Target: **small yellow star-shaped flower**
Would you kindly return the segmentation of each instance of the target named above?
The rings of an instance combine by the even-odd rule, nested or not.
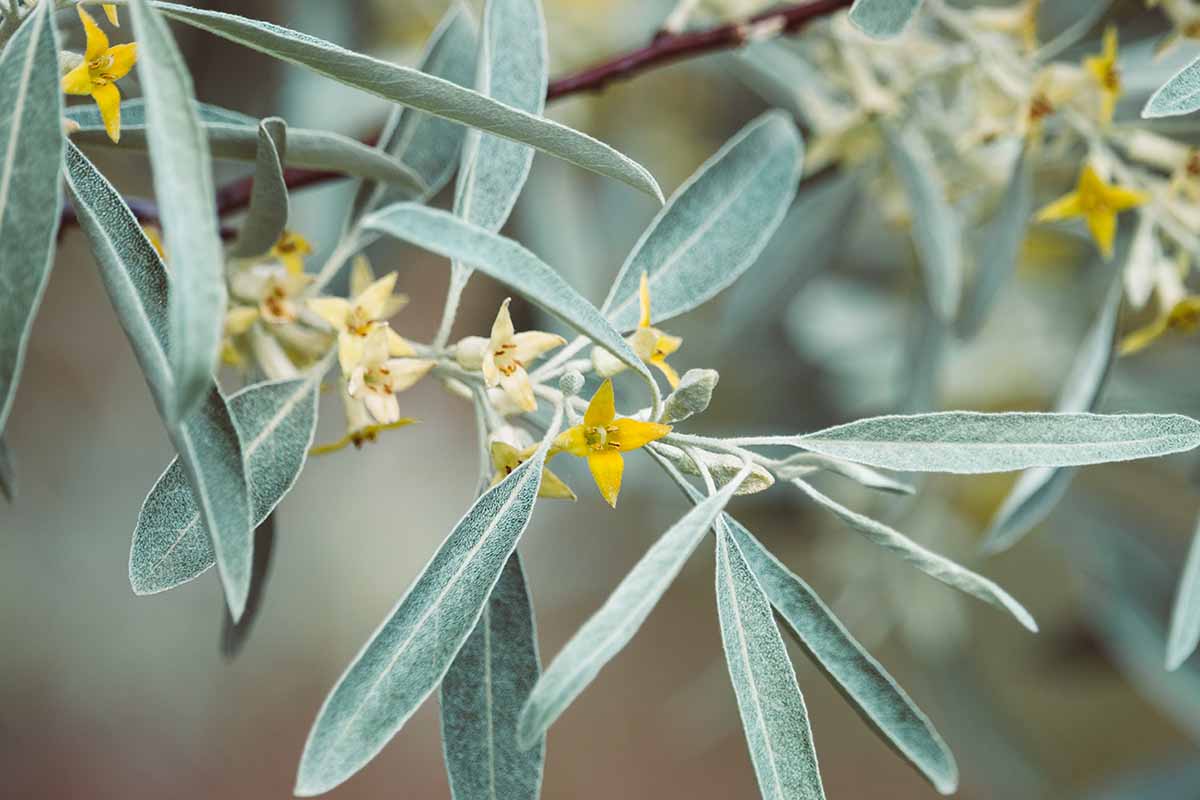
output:
[[[464,368],[481,370],[487,387],[500,387],[517,407],[526,412],[536,411],[537,405],[532,383],[525,366],[545,353],[566,343],[562,337],[548,332],[536,331],[516,332],[509,310],[510,299],[506,299],[501,306],[492,326],[490,338],[466,337],[455,346],[455,358]]]
[[[394,272],[375,280],[364,259],[356,263],[351,283],[353,298],[349,300],[335,297],[319,297],[308,300],[309,308],[331,326],[338,333],[339,361],[344,374],[349,375],[362,359],[366,340],[377,330],[384,331],[391,356],[409,356],[415,354],[412,346],[389,327],[385,321],[397,313],[407,302],[406,296],[393,293],[398,274]]]
[[[641,360],[661,371],[667,379],[672,389],[678,387],[679,375],[665,360],[680,348],[683,342],[682,338],[667,334],[651,325],[651,298],[647,273],[643,272],[640,282],[639,297],[641,316],[638,329],[626,341]],[[594,348],[593,353],[593,362],[598,374],[604,377],[611,377],[627,369],[627,365],[602,348]]]
[[[671,426],[626,418],[616,418],[614,394],[611,380],[606,380],[589,403],[582,424],[575,426],[560,434],[555,441],[552,453],[563,452],[587,459],[590,470],[603,498],[615,508],[621,487],[624,464],[623,453],[642,447],[671,433]]]
[[[1142,205],[1148,200],[1146,195],[1137,191],[1107,184],[1090,165],[1085,165],[1079,177],[1076,190],[1042,208],[1036,215],[1036,220],[1040,222],[1054,221],[1077,217],[1084,218],[1093,237],[1105,257],[1111,256],[1116,229],[1116,220],[1119,212]]]
[[[1166,314],[1162,314],[1152,322],[1145,326],[1132,332],[1123,338],[1119,347],[1119,354],[1125,356],[1141,351],[1170,331],[1189,334],[1200,330],[1200,296],[1190,295],[1178,301]]]
[[[121,97],[116,81],[126,76],[136,63],[137,55],[136,44],[132,43],[110,46],[109,39],[93,18],[81,5],[76,8],[86,33],[87,46],[83,61],[62,78],[63,91],[71,95],[90,95],[97,104],[108,135],[114,143],[120,141]]]
[[[1084,62],[1084,66],[1100,86],[1101,96],[1100,122],[1107,124],[1112,120],[1117,100],[1122,90],[1121,78],[1117,65],[1118,32],[1115,26],[1111,25],[1105,31],[1103,42],[1103,50],[1100,56],[1087,57]]]
[[[508,442],[493,440],[490,445],[490,455],[495,472],[491,485],[495,486],[532,455],[534,448],[522,452]],[[576,496],[567,484],[547,468],[543,468],[542,477],[538,497],[552,499],[577,500]]]
[[[395,395],[415,385],[433,368],[435,362],[430,360],[393,356],[390,352],[386,326],[374,330],[365,340],[359,362],[350,372],[347,387],[348,395],[353,399],[362,401],[366,410],[378,425],[390,425],[401,419],[399,403]]]
[[[298,275],[304,272],[304,258],[313,253],[313,247],[307,239],[298,233],[286,229],[270,252],[269,257],[281,263],[291,274]]]

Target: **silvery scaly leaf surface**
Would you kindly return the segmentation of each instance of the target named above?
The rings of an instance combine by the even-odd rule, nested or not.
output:
[[[896,554],[909,563],[931,577],[1008,612],[1026,629],[1036,633],[1038,627],[1032,615],[1004,590],[992,581],[942,556],[927,549],[898,531],[883,523],[847,508],[817,490],[805,481],[796,479],[792,481],[807,497],[831,512],[846,524],[863,534],[873,543]]]
[[[787,114],[773,110],[752,121],[715,153],[679,188],[646,229],[621,268],[601,309],[618,330],[633,330],[639,323],[638,289],[642,273],[648,273],[652,300],[652,322],[659,323],[692,310],[730,285],[755,262],[779,226],[795,195],[802,167],[803,140]]]
[[[612,177],[661,200],[661,190],[645,168],[601,142],[558,123],[524,112],[445,80],[405,67],[401,67],[350,51],[329,42],[276,25],[239,16],[163,2],[154,3],[167,16],[277,58],[309,68],[315,72],[345,84],[390,100],[525,144],[599,174]]]
[[[304,465],[315,434],[320,375],[315,372],[304,378],[262,383],[247,387],[229,398],[230,411],[242,437],[252,508],[252,523],[259,527],[294,485]],[[176,458],[161,475],[144,502],[133,537],[129,567],[130,582],[135,594],[144,595],[165,591],[195,578],[215,564],[215,554],[202,516],[189,489],[184,469]]]
[[[1150,97],[1142,111],[1142,118],[1153,118],[1184,115],[1200,109],[1200,58],[1197,58],[1174,75]]]
[[[250,587],[244,613],[239,621],[235,622],[225,608],[223,618],[220,649],[223,656],[228,659],[236,658],[246,644],[251,629],[256,621],[260,611],[267,581],[273,563],[277,529],[276,516],[272,513],[267,516],[255,530],[254,553]]]
[[[382,152],[347,136],[329,131],[289,127],[287,135],[288,146],[284,161],[286,167],[335,171],[392,185],[410,194],[423,194],[428,191],[427,185],[413,170]],[[249,116],[208,104],[196,102],[194,106],[207,135],[210,150],[214,158],[244,161],[257,161],[260,121]],[[81,126],[71,137],[74,142],[92,147],[145,149],[148,145],[144,99],[138,98],[122,102],[122,137],[119,145],[114,145],[108,137],[98,110],[93,106],[77,105],[66,109],[66,117]]]
[[[0,116],[0,286],[4,286],[0,296],[0,433],[4,430],[15,396],[33,322],[46,286],[54,256],[62,196],[59,176],[64,147],[61,122],[62,102],[58,79],[58,53],[54,25],[45,5],[28,17],[0,54],[0,107],[5,113]]]
[[[1200,522],[1198,520],[1184,568],[1177,587],[1171,619],[1166,650],[1166,666],[1168,670],[1176,670],[1194,653],[1200,640]]]
[[[650,386],[655,384],[646,367],[620,335],[593,306],[566,283],[554,270],[516,242],[468,223],[446,212],[410,203],[401,203],[382,209],[361,221],[363,229],[391,236],[451,259],[470,263],[478,270],[503,283],[602,346],[639,374]]]
[[[695,506],[662,535],[625,577],[602,606],[575,634],[556,656],[538,681],[523,707],[518,724],[518,739],[524,746],[533,744],[587,687],[603,667],[630,641],[715,521],[742,482],[738,478]]]
[[[888,123],[881,126],[892,165],[907,194],[912,222],[912,235],[922,270],[930,306],[941,319],[947,321],[955,319],[961,298],[963,278],[962,224],[958,213],[949,202],[940,180],[935,158],[927,142],[911,130],[900,131]]]
[[[811,588],[777,559],[743,526],[726,512],[721,521],[740,548],[740,552],[768,598],[802,646],[876,731],[903,757],[922,773],[941,794],[953,793],[958,784],[958,768],[953,755],[931,722],[880,664],[855,639]],[[701,502],[705,497],[685,480],[681,474],[660,458],[655,458],[693,504]]]
[[[871,466],[898,471],[974,474],[1020,470],[1035,467],[1075,466],[1154,457],[1191,450],[1200,445],[1200,422],[1182,415],[1138,414],[987,413],[952,411],[927,414],[885,416],[864,419],[809,434],[789,437],[763,437],[754,443],[788,445]]]
[[[859,29],[871,36],[878,38],[887,38],[899,35],[915,15],[921,4],[921,0],[855,0],[848,17]]]
[[[1060,412],[1081,412],[1093,410],[1097,405],[1114,360],[1120,306],[1122,301],[1122,284],[1118,278],[1109,290],[1100,313],[1081,346],[1058,401],[1056,410]],[[1022,474],[997,512],[981,545],[984,552],[995,553],[1009,548],[1048,515],[1068,488],[1074,473],[1073,469],[1040,467]]]
[[[453,800],[535,800],[539,796],[544,762],[544,737],[527,750],[517,745],[516,726],[520,708],[541,673],[532,605],[518,552],[514,552],[505,566],[477,625],[459,652],[443,680],[440,695],[443,744]]]
[[[769,799],[824,800],[824,793],[805,704],[767,597],[747,564],[739,546],[722,522],[718,522],[716,541],[716,593],[722,638],[728,666],[762,796]]]
[[[479,620],[491,594],[532,515],[548,448],[559,426],[560,412],[551,424],[549,434],[535,453],[500,483],[486,491],[459,522],[414,583],[339,680],[322,707],[308,737],[300,765],[295,794],[308,797],[326,792],[348,779],[375,757],[440,683]]]
[[[137,72],[145,96],[148,144],[166,251],[172,254],[172,277],[175,289],[170,293],[168,354],[174,380],[166,411],[169,419],[179,421],[198,405],[211,387],[221,345],[227,296],[223,267],[223,250],[213,198],[215,194],[210,153],[206,135],[192,102],[195,98],[190,72],[161,14],[145,0],[130,0],[129,7],[138,48]]]
[[[219,389],[214,382],[197,410],[178,423],[170,421],[165,407],[175,398],[172,373],[167,355],[169,294],[176,289],[170,286],[166,268],[121,196],[75,146],[68,144],[65,167],[68,190],[82,228],[89,240],[109,298],[130,341],[179,456],[187,482],[211,537],[229,609],[236,620],[241,616],[249,586],[253,543],[248,483],[239,431]]]
[[[249,210],[230,252],[231,256],[242,258],[263,256],[271,250],[283,234],[289,218],[289,201],[287,184],[283,173],[287,147],[287,125],[281,118],[269,118],[262,121],[259,126],[257,158]]]

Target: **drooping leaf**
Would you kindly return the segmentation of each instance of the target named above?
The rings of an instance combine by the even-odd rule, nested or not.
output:
[[[55,30],[46,4],[31,13],[0,53],[0,118],[0,287],[0,407],[0,434],[4,431],[13,403],[28,343],[29,333],[47,283],[55,251],[62,196],[59,176],[64,144],[61,122],[62,104],[57,65],[58,53]]]
[[[549,428],[552,432],[533,456],[514,470],[506,479],[484,493],[461,520],[408,591],[340,679],[322,706],[305,746],[296,787],[298,796],[311,796],[328,791],[352,776],[378,753],[441,682],[457,654],[477,624],[504,567],[529,522],[540,485],[547,449],[559,422],[557,418]]]
[[[554,659],[538,681],[521,711],[518,727],[519,742],[524,746],[532,746],[591,682],[603,666],[628,643],[699,544],[740,484],[745,474],[696,505],[661,536],[620,583],[603,605],[577,632]]]
[[[753,265],[782,221],[796,193],[802,166],[803,140],[788,115],[775,111],[766,113],[744,127],[685,182],[645,230],[618,273],[602,309],[615,328],[623,331],[635,328],[639,321],[638,289],[642,273],[648,273],[652,302],[652,322],[660,322],[682,314],[713,298]]]
[[[215,192],[208,141],[193,104],[194,94],[190,72],[160,12],[146,0],[130,0],[129,4],[138,51],[137,70],[146,103],[147,138],[166,251],[171,254],[174,291],[170,293],[168,354],[174,381],[166,411],[169,420],[180,421],[196,408],[213,384],[212,374],[218,362],[227,299],[222,246],[214,203]]]
[[[268,118],[260,123],[256,166],[249,210],[230,253],[234,257],[246,258],[262,256],[268,253],[284,233],[289,217],[289,204],[288,189],[284,174],[287,145],[287,125],[281,118]]]
[[[764,798],[795,798],[799,800],[825,800],[805,704],[768,600],[743,557],[741,550],[724,525],[718,522],[716,541],[716,585],[720,625],[726,658],[761,793]]]
[[[1200,640],[1200,522],[1198,522],[1175,596],[1166,651],[1166,666],[1168,670],[1176,670],[1194,653]]]
[[[927,142],[910,130],[901,131],[886,123],[882,128],[891,163],[905,190],[912,219],[912,235],[924,277],[926,292],[930,306],[943,321],[951,321],[956,316],[961,298],[963,277],[962,226],[958,213],[949,202],[939,177],[936,161]],[[900,6],[900,2],[885,1],[884,5]]]
[[[249,385],[229,399],[230,410],[242,437],[252,508],[252,523],[260,527],[298,479],[315,435],[320,373],[315,372],[304,378]],[[135,594],[146,595],[166,591],[198,577],[215,563],[215,555],[201,514],[191,494],[181,465],[177,458],[164,471],[144,502],[133,537],[129,568],[130,581]]]
[[[1009,548],[1045,518],[1061,498],[1073,478],[1074,469],[1040,467],[1029,470],[1022,474],[997,512],[981,545],[984,552],[995,553]],[[1057,407],[1058,412],[1083,412],[1093,410],[1096,406],[1111,369],[1115,351],[1119,312],[1122,299],[1122,282],[1117,280],[1110,289],[1100,314],[1085,338],[1063,388]]]
[[[260,611],[267,581],[273,561],[276,538],[276,517],[272,512],[255,528],[254,552],[250,586],[245,610],[241,619],[235,622],[226,608],[224,612],[221,639],[221,653],[227,659],[236,658],[243,648]]]
[[[121,196],[74,145],[67,144],[65,176],[69,193],[84,233],[88,236],[103,282],[148,383],[176,450],[192,496],[211,538],[229,608],[235,619],[241,616],[249,586],[253,546],[249,489],[239,431],[218,387],[213,383],[198,409],[179,422],[172,421],[166,409],[176,396],[170,364],[167,356],[169,295],[177,289],[169,284],[166,268]]]
[[[411,196],[424,194],[429,190],[425,183],[412,169],[378,150],[347,136],[330,131],[289,127],[287,135],[288,146],[284,161],[286,167],[336,171],[351,176],[366,178],[392,185]],[[253,162],[257,160],[259,120],[241,113],[199,102],[193,104],[206,133],[210,150],[214,158]],[[77,105],[66,109],[66,116],[81,126],[72,136],[75,143],[98,147],[115,147],[107,135],[99,112],[93,106]],[[122,136],[119,148],[145,149],[148,145],[144,99],[136,98],[122,103]]]
[[[1196,58],[1173,76],[1150,97],[1142,111],[1142,118],[1156,118],[1188,114],[1200,109],[1200,58]]]
[[[518,552],[514,552],[507,562],[475,628],[459,652],[443,680],[440,697],[443,743],[453,800],[535,800],[539,796],[544,762],[544,737],[528,749],[519,748],[516,735],[518,712],[541,672],[532,606]]]
[[[855,0],[848,17],[856,26],[868,35],[878,38],[890,38],[900,34],[919,9],[922,0]]]
[[[993,582],[952,561],[925,548],[889,526],[847,508],[820,492],[804,481],[796,479],[791,482],[802,490],[808,497],[834,514],[846,524],[863,534],[872,542],[896,554],[929,576],[1008,612],[1023,626],[1034,633],[1039,629],[1031,614],[1004,590]]]
[[[167,16],[282,60],[297,64],[344,84],[414,108],[529,145],[581,167],[618,180],[661,199],[661,191],[648,170],[605,144],[565,126],[518,110],[453,83],[410,68],[396,66],[365,55],[355,53],[315,37],[272,24],[243,17],[164,2],[155,3]]]

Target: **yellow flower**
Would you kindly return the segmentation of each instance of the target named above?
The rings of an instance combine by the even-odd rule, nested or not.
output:
[[[410,388],[423,378],[432,368],[436,362],[430,360],[391,357],[389,346],[388,327],[375,328],[364,340],[360,359],[350,372],[346,390],[350,397],[363,403],[366,410],[378,425],[390,425],[401,419],[399,405],[395,394]]]
[[[110,23],[115,27],[120,27],[120,23],[116,4],[108,3],[102,5],[103,10]]]
[[[490,454],[495,473],[491,485],[495,486],[532,455],[532,451],[518,451],[516,447],[504,441],[492,441],[490,445]],[[555,499],[576,500],[576,496],[569,486],[547,468],[543,468],[541,483],[538,496],[547,499]]]
[[[257,305],[257,312],[265,322],[279,325],[295,322],[299,317],[301,310],[298,300],[314,278],[303,273],[295,274],[280,265],[268,263],[244,268],[235,273],[230,280],[231,292],[237,298]]]
[[[387,424],[374,424],[362,400],[351,397],[348,391],[347,382],[341,379],[341,394],[344,404],[347,422],[347,434],[337,441],[314,447],[310,450],[310,455],[316,456],[325,455],[339,451],[352,444],[358,449],[368,442],[375,442],[380,433],[414,424],[415,420],[408,418],[402,418]]]
[[[63,91],[71,95],[91,95],[98,107],[109,137],[115,144],[120,138],[120,92],[115,82],[128,74],[134,65],[137,57],[136,44],[132,43],[111,46],[107,36],[99,27],[93,17],[81,6],[77,6],[78,12],[86,33],[87,46],[83,61],[62,78]]]
[[[659,370],[664,374],[672,388],[676,388],[680,380],[677,373],[665,360],[680,348],[683,342],[681,337],[669,335],[658,329],[651,326],[651,300],[647,273],[643,272],[640,283],[639,296],[641,317],[637,331],[626,340],[640,359]],[[593,363],[598,373],[604,377],[611,377],[626,369],[627,365],[602,348],[594,348],[593,353]]]
[[[411,345],[391,329],[384,320],[393,316],[408,300],[402,295],[392,295],[398,274],[393,272],[377,280],[371,280],[370,268],[363,262],[357,262],[352,280],[352,300],[325,296],[308,300],[308,307],[338,332],[339,346],[339,360],[343,373],[349,375],[362,359],[366,341],[377,329],[384,332],[390,356],[414,356]]]
[[[1111,122],[1117,101],[1122,89],[1120,75],[1117,65],[1117,56],[1118,34],[1115,26],[1109,25],[1104,34],[1102,55],[1087,57],[1084,62],[1085,67],[1099,85],[1101,93],[1101,103],[1100,120],[1104,123]]]
[[[1084,218],[1092,235],[1105,257],[1111,256],[1115,234],[1117,213],[1139,206],[1148,201],[1146,195],[1137,191],[1107,184],[1090,165],[1085,165],[1079,177],[1076,190],[1049,204],[1039,211],[1036,217],[1038,222],[1055,221],[1073,217]]]
[[[466,337],[455,346],[455,358],[465,369],[481,369],[488,387],[500,387],[519,409],[531,412],[537,408],[533,387],[525,366],[548,351],[564,345],[566,341],[560,336],[542,331],[528,331],[516,333],[509,310],[510,299],[505,299],[494,321],[489,340],[482,337]]]
[[[606,380],[589,403],[581,425],[575,426],[560,434],[555,441],[553,452],[564,452],[587,459],[590,470],[603,497],[611,506],[615,507],[621,486],[624,464],[622,453],[636,449],[665,436],[671,431],[671,426],[625,418],[616,418],[612,380]]]
[[[1135,330],[1122,339],[1119,350],[1120,356],[1130,355],[1144,349],[1169,331],[1175,331],[1187,334],[1193,333],[1200,328],[1200,296],[1190,295],[1177,302],[1169,311],[1142,328]]]
[[[234,306],[227,311],[224,327],[224,336],[222,341],[221,358],[223,362],[231,366],[240,367],[245,364],[245,357],[235,341],[236,337],[247,333],[260,316],[257,308],[249,306]]]
[[[285,266],[289,273],[296,275],[304,273],[304,259],[313,252],[312,246],[304,237],[297,233],[285,230],[270,252],[269,256]]]

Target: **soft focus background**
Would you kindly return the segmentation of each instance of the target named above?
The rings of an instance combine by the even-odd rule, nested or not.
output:
[[[162,596],[135,598],[126,579],[128,545],[141,500],[173,454],[77,230],[66,237],[35,333],[8,435],[19,460],[19,500],[0,513],[0,795],[15,798],[288,798],[306,732],[329,688],[471,501],[476,469],[471,409],[426,381],[401,401],[421,422],[360,451],[313,460],[278,515],[280,537],[262,614],[244,652],[230,664],[218,654],[223,605],[214,574]],[[1167,608],[1196,512],[1195,457],[1086,469],[1053,517],[1013,551],[981,564],[974,547],[1012,476],[929,479],[917,501],[882,498],[830,481],[827,490],[996,579],[1032,610],[1044,631],[1031,637],[1003,615],[909,569],[784,489],[736,502],[735,513],[816,588],[936,722],[961,762],[964,798],[1200,798],[1200,663],[1168,676],[1161,668]],[[882,225],[868,198],[858,205],[824,270],[815,254],[788,248],[786,227],[759,267],[772,291],[740,289],[668,327],[686,339],[673,364],[721,370],[715,406],[695,426],[706,432],[797,431],[900,408],[1042,409],[1048,407],[1110,277],[1076,239],[1034,237],[1020,274],[979,338],[967,346],[943,342],[944,367],[933,391],[915,334],[917,282],[905,238]],[[631,644],[550,732],[545,798],[748,798],[758,796],[719,642],[710,551],[703,547]],[[542,505],[522,545],[537,610],[544,660],[555,653],[646,548],[686,508],[676,492],[642,459],[632,459],[619,510],[603,507],[583,470],[562,464],[581,501]],[[651,73],[595,96],[553,104],[552,115],[608,141],[651,168],[668,192],[763,106],[730,56],[716,56]],[[541,157],[508,232],[535,250],[596,301],[655,208],[627,187]],[[385,114],[380,101],[180,28],[201,99],[254,114],[279,113],[295,124],[366,134]],[[796,648],[796,661],[830,798],[930,798],[936,793],[889,751]],[[224,0],[200,5],[271,19],[410,64],[445,7],[445,0]],[[545,0],[556,74],[646,42],[671,5],[661,0]],[[333,795],[340,798],[448,797],[433,700],[370,766]],[[1103,408],[1200,414],[1194,342],[1180,341],[1118,365]],[[447,266],[412,250],[373,250],[377,270],[397,269],[413,302],[395,324],[403,334],[427,340],[437,325]],[[334,243],[352,186],[347,182],[296,196],[294,226],[326,249]],[[503,293],[480,276],[473,283],[455,335],[485,333]],[[109,153],[99,163],[129,191],[147,193],[149,182],[141,156]],[[339,437],[342,414],[330,398],[317,440]],[[1126,3],[1126,20],[1136,26],[1142,5]]]

